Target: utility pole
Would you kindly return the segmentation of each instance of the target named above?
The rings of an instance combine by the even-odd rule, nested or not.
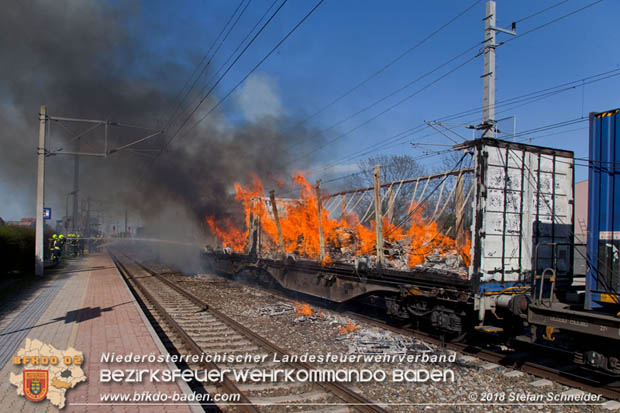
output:
[[[496,2],[491,0],[486,3],[486,12],[484,20],[485,24],[484,33],[484,46],[483,50],[484,56],[484,72],[482,76],[483,80],[482,123],[474,128],[482,131],[481,137],[486,138],[491,138],[495,136],[496,129],[495,110],[495,90],[496,70],[495,63],[496,59],[495,50],[499,46],[496,42],[496,33],[497,31],[515,36],[516,23],[512,23],[512,31],[500,28],[496,26]]]
[[[483,86],[483,107],[482,122],[483,130],[482,137],[493,137],[494,133],[495,103],[495,61],[496,33],[493,29],[496,25],[496,5],[495,1],[487,1],[486,8],[484,37],[484,61]]]
[[[44,179],[45,157],[45,138],[47,122],[47,115],[46,106],[42,105],[40,109],[40,120],[39,139],[37,149],[37,161],[38,165],[37,180],[36,214],[35,245],[35,276],[44,276],[44,219],[43,215],[44,199]]]

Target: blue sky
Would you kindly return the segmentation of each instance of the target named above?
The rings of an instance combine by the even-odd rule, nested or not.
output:
[[[282,110],[293,122],[304,119],[415,44],[473,3],[469,1],[417,2],[408,1],[370,2],[328,0],[257,70],[257,74],[268,80],[279,97]],[[620,52],[616,46],[620,40],[617,24],[620,2],[606,0],[585,10],[497,48],[497,101],[619,68]],[[314,165],[337,162],[349,154],[414,126],[481,105],[482,61],[480,56],[410,100],[316,153]],[[467,13],[372,81],[309,121],[306,125],[321,130],[332,125],[481,41],[485,1],[480,1]],[[161,2],[158,7],[148,7],[145,2],[135,35],[152,38],[145,43],[155,53],[175,53],[186,68],[177,74],[180,86],[237,5],[237,1],[201,1],[176,3]],[[584,116],[591,111],[600,111],[620,106],[620,76],[597,82],[501,113],[497,117],[516,116],[517,132]],[[314,1],[290,1],[219,85],[218,94],[223,95],[314,5]],[[573,150],[580,157],[587,157],[587,122],[531,136],[555,134],[534,139],[531,143]],[[368,111],[325,133],[329,140],[355,127],[401,98],[419,89],[477,53],[477,49]],[[560,2],[552,1],[499,1],[497,5],[498,25],[502,27]],[[215,59],[216,68],[272,2],[253,0]],[[523,33],[589,4],[585,1],[569,0],[517,25],[517,33]],[[421,154],[421,149],[412,148],[407,142],[428,134],[432,130],[426,129],[381,152]],[[230,120],[240,119],[239,107],[235,99],[229,99],[222,108]],[[478,113],[449,125],[468,138],[472,133],[456,123],[481,119]],[[447,138],[438,134],[422,139],[443,144],[451,143]],[[586,178],[585,168],[577,168],[577,180]],[[345,171],[356,159],[344,161],[340,170]],[[511,36],[500,34],[497,41],[508,40]],[[512,130],[512,119],[502,125]],[[150,24],[157,28],[157,33],[151,33]],[[436,159],[426,161],[432,166]]]
[[[360,82],[472,5],[470,10],[390,68],[303,125],[312,131],[302,146],[292,149],[300,162],[290,167],[309,167],[315,171],[313,176],[328,179],[353,172],[360,158],[351,156],[375,145],[365,156],[382,153],[424,156],[423,149],[443,149],[442,145],[413,148],[409,142],[414,141],[444,145],[452,142],[424,125],[424,121],[431,121],[481,106],[483,61],[481,56],[457,69],[461,64],[477,55],[479,47],[370,109],[343,122],[348,117],[482,41],[485,1],[372,1],[326,0],[258,69],[220,108],[222,118],[232,125],[253,120],[265,114],[279,117],[290,125],[299,123]],[[620,31],[617,27],[620,1],[605,0],[558,22],[552,21],[594,2],[590,0],[497,0],[498,26],[504,27],[551,6],[547,11],[518,22],[517,33],[522,34],[543,25],[547,26],[508,42],[497,49],[497,102],[609,71],[613,76],[620,74]],[[250,4],[236,26],[213,59],[211,68],[219,68],[249,30],[274,2],[270,0],[208,0],[123,2],[111,0],[106,4],[118,8],[108,24],[125,26],[139,47],[131,49],[108,70],[130,69],[130,74],[181,89],[237,6]],[[590,113],[620,107],[620,75],[581,87],[579,83],[568,91],[499,112],[495,118],[515,116],[517,133],[586,116]],[[318,0],[289,0],[278,14],[216,88],[215,95],[222,98],[316,4]],[[579,157],[588,157],[587,121],[531,135],[533,144],[572,150]],[[11,219],[32,215],[34,188],[14,198],[11,208],[0,208],[0,215]],[[469,116],[449,121],[445,124],[464,137],[471,137],[471,131],[463,126],[480,123],[481,115],[478,111]],[[406,96],[425,88],[416,96],[373,120],[369,120]],[[419,160],[430,170],[441,166],[437,156]],[[388,137],[421,125],[416,132],[386,143]],[[318,150],[320,142],[311,137],[321,131],[330,144]],[[587,179],[587,169],[577,166],[576,181]],[[500,128],[512,132],[513,118],[500,124]],[[301,140],[294,128],[283,130],[294,140]],[[510,36],[499,33],[498,41],[510,40]],[[332,170],[322,171],[324,165],[337,165]],[[169,112],[152,122],[168,119]],[[200,110],[205,111],[211,107],[206,103]],[[63,201],[54,207],[64,209]]]

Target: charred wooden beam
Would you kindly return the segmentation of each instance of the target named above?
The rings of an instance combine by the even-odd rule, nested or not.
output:
[[[270,193],[270,197],[274,219],[276,224],[278,239],[278,244],[280,252],[282,257],[285,257],[285,252],[283,238],[280,221],[279,219],[276,201],[275,196],[275,191],[271,189]]]

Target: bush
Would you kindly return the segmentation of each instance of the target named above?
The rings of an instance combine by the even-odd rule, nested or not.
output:
[[[4,276],[9,274],[16,273],[27,275],[32,274],[34,270],[35,238],[35,232],[33,228],[29,228],[4,225],[0,227],[0,249],[3,253],[3,259],[0,260],[0,274]]]

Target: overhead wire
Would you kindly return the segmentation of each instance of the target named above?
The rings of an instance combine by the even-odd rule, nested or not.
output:
[[[295,159],[288,164],[295,162],[313,154],[330,144],[348,135],[354,131],[369,123],[378,117],[392,109],[394,106],[391,107],[370,118],[370,119],[352,129],[337,136],[326,143],[321,145],[316,149],[304,155],[300,158]],[[597,1],[554,19],[525,32],[508,40],[511,41],[543,28],[582,11],[590,7],[603,1],[604,0],[597,0]],[[377,101],[369,106],[342,120],[322,131],[323,132],[332,128],[337,125],[338,125],[377,104]],[[478,42],[475,46],[467,50],[460,55],[457,56],[457,58],[479,46]],[[523,21],[534,16],[530,15],[520,20]],[[405,102],[401,101],[395,106]],[[499,44],[499,45],[507,43],[508,41]],[[382,100],[386,100],[383,97]],[[451,61],[455,59],[454,57]],[[449,60],[446,64],[450,62]]]
[[[234,87],[230,89],[228,93],[224,96],[190,127],[184,132],[187,133],[192,130],[212,113],[257,69],[300,27],[314,12],[325,0],[319,0],[311,10],[305,14],[303,18],[263,57],[241,80],[236,83]],[[242,51],[239,56],[235,59],[218,80],[211,88],[208,93],[200,102],[173,136],[166,144],[163,149],[165,149],[179,133],[180,131],[187,122],[206,98],[214,89],[247,49],[262,30],[268,24],[288,0],[284,0],[284,1],[246,47]]]
[[[387,63],[367,77],[350,88],[310,115],[296,124],[293,128],[298,127],[306,123],[313,118],[317,116],[364,85],[381,74],[432,38],[444,29],[450,25],[469,11],[483,0],[476,0],[466,8],[412,46]]]
[[[347,131],[342,133],[322,144],[312,151],[306,153],[299,158],[290,161],[287,165],[305,158],[317,152],[343,138],[349,135],[355,131],[370,123],[379,117],[385,114],[421,93],[433,85],[437,83],[456,71],[475,60],[478,56],[478,54],[465,61],[424,86],[393,104],[389,106],[385,109]],[[439,69],[439,67],[431,71],[433,72]],[[445,64],[441,64],[442,68]]]
[[[608,79],[614,77],[620,76],[620,69],[614,69],[605,72],[564,83],[548,88],[546,88],[507,99],[497,103],[495,107],[503,107],[512,104],[518,103],[524,106],[544,98],[550,97],[580,87]],[[327,169],[341,162],[355,158],[371,152],[380,147],[385,149],[405,143],[401,141],[428,127],[424,124],[420,124],[393,135],[379,142],[376,142],[343,158],[341,158],[325,167],[321,170]],[[444,122],[460,118],[467,115],[479,112],[485,106],[481,106],[439,118],[436,120]],[[511,107],[496,113],[503,113],[517,107]],[[420,137],[422,138],[435,135],[434,133]],[[463,124],[468,124],[472,122],[466,122]],[[518,134],[522,135],[523,131]]]
[[[210,64],[213,58],[225,40],[223,40],[218,48],[212,55],[186,92],[184,95],[183,92],[207,59],[211,53],[211,51],[227,28],[241,7],[245,0],[241,0],[224,26],[207,51],[207,52],[203,57],[183,86],[179,91],[174,100],[178,102],[174,110],[166,123],[166,127],[163,129],[167,129],[171,124],[182,104]],[[248,0],[248,3],[240,15],[239,18],[250,4],[251,0]],[[236,25],[238,18],[232,26]],[[226,37],[230,34],[229,30]],[[183,98],[180,98],[182,94]]]
[[[228,65],[230,61],[234,58],[237,53],[250,37],[252,34],[273,8],[277,4],[279,0],[274,0],[271,4],[265,11],[262,16],[258,19],[252,28],[248,31],[244,37],[238,44],[236,48],[230,53],[226,59],[218,68],[213,74],[213,75],[206,80],[204,84],[204,88],[202,90],[201,95],[207,92],[209,86],[214,80],[218,78],[220,74]]]
[[[563,0],[550,6],[546,7],[531,14],[515,21],[516,24],[524,21],[536,16],[545,12],[561,5],[568,2],[568,0]]]
[[[597,0],[590,3],[580,8],[556,18],[541,25],[535,27],[531,29],[512,37],[505,41],[499,43],[497,46],[503,45],[532,33],[559,21],[576,14],[589,8],[604,1],[605,0]]]
[[[371,80],[386,70],[400,60],[405,56],[420,46],[466,13],[480,2],[476,1],[457,15],[452,18],[412,47],[408,49],[392,60],[375,72],[348,90],[331,101],[320,109],[296,124],[295,127],[300,126],[321,113]],[[521,22],[562,4],[569,0],[564,0],[554,5],[550,6],[518,20],[515,23]],[[373,106],[371,106],[361,110],[332,125],[321,132],[331,129]],[[418,80],[408,84],[376,102],[377,104],[401,90],[402,90]],[[477,46],[481,43],[477,43]]]
[[[220,74],[228,65],[230,61],[234,58],[236,54],[239,50],[246,42],[252,34],[273,8],[277,4],[279,0],[274,0],[271,4],[265,11],[262,16],[258,19],[252,28],[248,31],[244,37],[239,43],[235,49],[229,54],[227,58],[219,67],[213,74],[205,83],[205,89],[203,89],[203,93],[206,92],[208,86],[213,80],[217,78]]]
[[[287,2],[289,0],[283,0],[279,7],[275,10],[266,22],[262,26],[259,31],[255,34],[251,40],[242,50],[224,72],[220,76],[217,80],[195,106],[168,141],[162,146],[162,153],[178,135],[206,99],[210,96],[213,91],[249,48],[269,24],[276,16]],[[197,122],[194,125],[190,130],[203,120],[204,120],[205,116]],[[220,100],[221,103],[224,100]]]

